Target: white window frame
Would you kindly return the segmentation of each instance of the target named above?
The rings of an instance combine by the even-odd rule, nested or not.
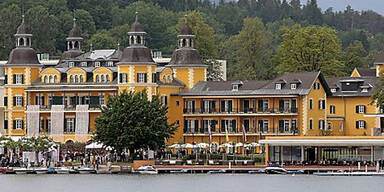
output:
[[[147,73],[138,73],[138,77],[137,82],[140,83],[145,83],[146,79],[145,78],[145,74]]]
[[[122,73],[121,78],[122,78],[121,82],[123,83],[127,83],[127,73]]]
[[[69,67],[71,67],[69,68],[74,67],[75,63],[74,65],[74,62],[69,62]]]
[[[113,61],[109,61],[108,63],[107,61],[107,65],[110,67],[113,67]]]
[[[365,122],[364,120],[358,120],[358,123],[359,127],[357,128],[362,129],[366,129],[364,128]]]
[[[288,120],[283,120],[284,122],[283,126],[284,130],[284,132],[289,132],[290,130],[290,121]]]
[[[238,84],[234,84],[233,86],[232,84],[232,91],[238,91]]]
[[[100,62],[96,61],[98,62],[95,62],[95,67],[100,67],[100,65],[101,67]]]
[[[291,89],[293,90],[297,89],[297,84],[293,83],[291,85]]]
[[[359,105],[358,108],[358,112],[362,114],[366,113],[365,112],[364,110],[365,106],[363,105]]]
[[[319,105],[320,103],[319,109],[323,110],[324,109],[326,108],[326,104],[324,99],[320,99],[319,102],[320,100]],[[323,107],[324,107],[324,108],[323,109]]]
[[[23,100],[23,96],[15,96],[15,106],[22,106]]]
[[[281,90],[281,84],[280,83],[276,83],[275,86],[276,91],[277,90]]]
[[[74,120],[76,119],[72,118],[67,118],[66,124],[67,122],[66,130],[67,128],[66,132],[69,133],[74,133],[75,131],[75,122]]]
[[[15,119],[15,129],[19,130],[23,129],[23,120],[21,119]]]
[[[363,88],[361,92],[366,92],[364,93],[368,92],[368,89],[367,88]]]
[[[105,104],[104,95],[105,94],[100,94],[99,97],[99,101],[100,105],[104,105]]]
[[[333,87],[331,90],[332,93],[335,93],[336,91],[335,87],[334,89]]]
[[[323,119],[319,119],[319,128],[320,130],[324,130],[325,128],[325,121]]]
[[[320,88],[320,83],[319,82],[315,82],[314,87],[315,90],[319,90]]]
[[[335,106],[334,105],[330,105],[330,114],[335,114]]]
[[[87,62],[81,62],[81,66],[83,67],[87,67]]]
[[[15,79],[16,77],[15,81],[15,84],[23,84],[23,74],[15,74]]]

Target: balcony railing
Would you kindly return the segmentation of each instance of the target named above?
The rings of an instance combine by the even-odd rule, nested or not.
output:
[[[185,113],[183,114],[232,114],[230,113],[237,114],[245,114],[243,113],[252,114],[279,114],[294,113],[298,113],[298,109],[296,108],[257,108],[259,109],[251,108],[232,108],[224,110],[216,108],[201,109],[197,108],[191,108],[193,109],[188,108],[184,108],[183,112]]]
[[[53,105],[40,105],[40,110],[43,111],[50,111],[52,106]],[[64,107],[64,111],[65,110],[75,111],[76,109],[76,105],[65,105]],[[96,110],[100,109],[100,105],[94,104],[88,104],[89,106],[89,110]]]
[[[298,128],[296,127],[290,127],[288,130],[283,128],[284,127],[279,127],[275,128],[269,127],[268,130],[265,128],[261,129],[257,128],[252,128],[246,129],[246,133],[249,134],[276,134],[274,135],[283,134],[290,134],[294,135],[298,134]],[[209,133],[207,128],[186,128],[188,129],[184,129],[184,134],[204,134],[208,135]],[[217,129],[211,131],[212,134],[226,134],[225,129],[221,128],[215,128]],[[242,134],[242,130],[232,129],[233,130],[228,130],[228,134]]]

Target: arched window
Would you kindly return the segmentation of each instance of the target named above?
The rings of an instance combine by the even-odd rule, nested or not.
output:
[[[109,80],[109,76],[110,75],[106,74],[106,82],[107,82],[111,81]]]
[[[58,76],[56,74],[54,77],[54,83],[58,83]]]
[[[74,46],[75,49],[78,49],[79,47],[79,42],[77,41],[75,41]]]
[[[141,36],[137,36],[137,44],[141,44]]]
[[[83,82],[83,75],[80,75],[79,78],[80,78],[79,82]]]
[[[29,38],[26,38],[26,46],[30,46],[30,43]]]
[[[72,42],[69,42],[69,49],[72,49],[73,47],[73,46]]]
[[[132,35],[130,38],[130,44],[134,44],[134,37]]]
[[[74,81],[74,76],[72,74],[70,77],[70,82],[73,83]]]
[[[47,83],[48,83],[48,77],[46,76],[44,76],[44,81],[42,82]]]
[[[96,75],[96,82],[100,82],[100,80],[99,75]]]
[[[49,83],[53,83],[53,76],[51,74],[49,77]]]
[[[79,78],[78,75],[75,75],[75,83],[78,83],[79,82]]]
[[[104,75],[101,75],[101,82],[104,82],[105,80]]]
[[[182,47],[185,47],[186,45],[186,39],[182,39]]]
[[[24,39],[23,38],[19,38],[19,46],[24,46]]]

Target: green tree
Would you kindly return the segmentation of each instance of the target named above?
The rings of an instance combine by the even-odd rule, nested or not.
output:
[[[131,93],[123,92],[117,96],[111,96],[108,100],[107,105],[101,108],[102,112],[96,119],[96,128],[94,140],[112,147],[118,151],[121,151],[126,148],[132,153],[138,149],[157,149],[165,147],[165,140],[171,138],[176,129],[174,126],[169,124],[166,114],[167,114],[167,107],[160,102],[159,98],[154,97],[149,101],[145,91],[137,93],[129,92]]]
[[[345,63],[346,71],[347,74],[350,74],[353,70],[354,69],[358,67],[368,67],[367,64],[367,63],[364,58],[366,55],[367,54],[362,43],[360,41],[356,41],[352,43],[344,50],[344,54],[343,59]]]
[[[101,31],[93,35],[92,36],[88,42],[88,47],[92,46],[93,49],[113,49],[117,47],[117,41],[106,31]]]
[[[384,105],[384,88],[383,90],[384,84],[384,70],[383,70],[379,72],[380,80],[375,86],[377,87],[371,96],[371,103],[369,104],[376,104],[376,107],[378,107],[382,108]]]
[[[265,79],[269,78],[271,66],[268,61],[271,55],[271,34],[266,31],[263,24],[261,20],[257,18],[245,18],[244,21],[244,25],[242,29],[238,35],[233,36],[225,42],[222,46],[222,53],[228,61],[229,79]]]
[[[278,63],[277,70],[280,74],[287,71],[301,72],[299,71],[322,71],[327,76],[338,76],[343,74],[344,64],[340,61],[341,49],[341,44],[339,39],[337,38],[335,30],[328,27],[313,26],[303,27],[296,25],[293,27],[284,29],[283,40],[278,49],[277,59]]]
[[[7,59],[10,52],[15,46],[15,40],[13,34],[17,33],[16,32],[16,29],[21,22],[21,11],[20,7],[14,4],[12,4],[8,6],[1,9],[0,10],[0,27],[0,39],[1,39],[0,44],[0,59]]]

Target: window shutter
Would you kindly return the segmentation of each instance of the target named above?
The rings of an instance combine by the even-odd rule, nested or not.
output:
[[[201,124],[200,133],[204,133],[206,127],[204,125],[203,120],[201,120]]]
[[[8,129],[8,120],[4,120],[4,129]]]
[[[14,73],[13,78],[13,84],[16,84],[16,75]]]
[[[201,112],[205,112],[205,107],[204,102],[202,99],[200,102],[200,108]]]
[[[5,75],[4,84],[8,84],[8,75]]]
[[[363,125],[364,125],[363,127],[365,130],[366,126],[366,121],[363,121]]]
[[[24,84],[24,75],[21,75],[21,83]]]
[[[145,72],[144,77],[144,82],[147,83],[147,74]]]
[[[262,131],[263,129],[263,120],[258,120],[258,125],[259,131]]]
[[[363,105],[363,112],[366,113],[366,107],[367,106]]]
[[[195,131],[193,132],[198,132],[199,128],[199,121],[197,120],[195,120]]]
[[[122,73],[120,73],[119,76],[119,83],[122,83]]]
[[[41,96],[41,101],[40,105],[45,105],[45,97],[43,96]]]
[[[296,106],[297,108],[296,104],[296,100],[291,100],[291,111],[295,113],[296,111],[297,113]]]
[[[24,106],[24,99],[21,95],[21,106]]]
[[[228,103],[228,112],[232,112],[232,100],[229,100]]]
[[[284,100],[279,100],[279,111],[282,112],[284,111]]]
[[[184,125],[183,126],[184,130],[183,130],[185,134],[187,131],[187,120],[184,120]]]
[[[221,101],[221,112],[225,112],[225,101]]]
[[[24,129],[24,122],[25,121],[21,120],[21,129]]]
[[[359,106],[357,105],[355,109],[357,110],[354,112],[359,113]]]
[[[258,111],[262,111],[263,107],[263,101],[262,100],[258,100]]]
[[[325,100],[321,100],[322,102],[322,109],[326,109],[326,104]]]
[[[46,119],[45,122],[46,127],[46,131],[49,132],[48,121],[50,120]]]
[[[358,130],[359,126],[359,121],[356,121],[356,127]]]
[[[221,132],[225,132],[225,120],[221,120]]]
[[[322,104],[321,100],[317,101],[319,102],[319,109],[321,109],[322,105]]]
[[[68,119],[64,118],[64,133],[67,132],[67,120]]]
[[[284,120],[279,120],[279,130],[280,132],[284,132]]]
[[[16,106],[16,97],[14,95],[13,100],[13,106]]]
[[[4,106],[8,106],[8,98],[9,97],[5,96],[3,102],[4,102]]]
[[[73,129],[74,127],[73,132],[76,132],[76,118],[74,118],[73,121]]]
[[[16,120],[13,120],[13,129],[16,129]]]
[[[232,120],[232,127],[235,132],[237,132],[236,120]]]

